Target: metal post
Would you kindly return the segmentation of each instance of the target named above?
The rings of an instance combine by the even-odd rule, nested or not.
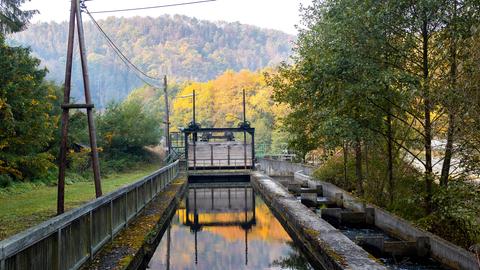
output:
[[[230,165],[230,145],[228,145],[227,148],[227,164]]]
[[[67,146],[68,132],[69,112],[69,108],[63,108],[61,122],[62,127],[61,136],[60,150],[59,165],[59,172],[57,190],[57,215],[64,213],[64,198],[65,178],[66,164]],[[75,16],[76,12],[77,4],[76,0],[71,0],[71,6],[69,27],[67,51],[66,67],[64,87],[64,104],[70,104],[71,80],[73,57],[73,51],[75,31]]]
[[[246,102],[245,91],[243,88],[243,125],[245,129],[246,123]],[[244,129],[243,134],[244,142],[243,146],[244,150],[244,164],[246,170],[247,168],[247,157],[246,140],[246,133]]]
[[[185,133],[184,142],[185,152],[186,168],[187,172],[189,169],[189,156],[188,154],[189,150],[188,139],[189,134],[187,133]]]
[[[165,74],[164,79],[164,90],[165,110],[165,134],[166,142],[165,140],[167,150],[167,154],[170,154],[171,152],[170,132],[169,111],[168,91],[167,90],[167,77]]]
[[[215,165],[213,163],[214,156],[213,151],[213,145],[210,145],[211,155],[210,154],[211,160],[211,166]]]
[[[252,165],[251,163],[252,169],[255,169],[255,138],[254,133],[255,135],[254,129],[253,132],[251,134],[251,159]]]
[[[246,123],[246,98],[245,89],[243,89],[243,122]]]
[[[194,138],[193,145],[193,165],[195,171],[196,169],[196,142]],[[196,135],[196,133],[193,134]]]
[[[196,121],[196,93],[194,89],[192,95],[193,111],[192,109],[193,116],[192,120],[195,125]]]
[[[86,53],[86,47],[85,42],[83,25],[80,7],[80,0],[77,0],[76,19],[77,17],[77,26],[79,42],[80,55],[82,70],[83,79],[84,85],[85,101],[87,105],[92,104],[90,92],[90,87],[88,69]],[[94,176],[95,188],[96,196],[97,198],[102,196],[102,192],[101,183],[99,163],[97,144],[96,137],[96,131],[93,112],[93,107],[87,108],[88,129],[89,131],[90,145],[92,153],[92,164]]]
[[[246,142],[246,133],[244,130],[243,134],[244,138],[244,142],[243,146],[244,150],[244,164],[246,170],[247,168],[247,157]]]
[[[193,90],[192,97],[193,111],[192,109],[193,117],[192,121],[193,123],[194,128],[195,126],[195,130],[193,133],[193,143],[195,146],[195,142],[196,144],[198,138],[196,137],[198,136],[196,130],[197,122],[196,118],[197,110],[196,102],[197,104],[197,97],[195,93],[195,90]]]

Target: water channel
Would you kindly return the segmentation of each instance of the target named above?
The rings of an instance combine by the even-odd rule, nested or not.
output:
[[[386,254],[373,250],[367,249],[365,250],[374,256],[390,269],[395,270],[447,270],[450,268],[443,267],[440,263],[429,257],[422,258],[413,256],[394,256],[390,254]],[[380,229],[374,226],[363,224],[353,224],[343,223],[339,224],[336,220],[323,217],[322,218],[339,230],[352,241],[357,243],[360,238],[367,236],[379,236],[384,238],[385,240],[392,241],[398,240]],[[315,212],[319,215],[321,215],[321,208],[336,207],[326,203],[330,200],[325,197],[318,196],[317,199],[318,204],[316,207],[312,207],[311,210]],[[286,187],[290,183],[293,181],[293,177],[274,177],[277,181]],[[300,202],[300,195],[296,197]]]
[[[211,184],[190,184],[185,196],[179,206],[146,269],[194,269],[199,270],[232,269],[313,269],[305,257],[259,195],[256,195],[249,183],[215,183]]]

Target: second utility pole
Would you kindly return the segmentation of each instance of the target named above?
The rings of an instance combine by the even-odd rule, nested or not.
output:
[[[164,118],[165,126],[165,132],[164,130],[165,138],[165,142],[167,150],[167,155],[171,153],[171,146],[169,130],[170,132],[169,112],[169,103],[168,99],[167,82],[167,77],[165,74],[164,79],[164,88],[165,108],[165,120]]]

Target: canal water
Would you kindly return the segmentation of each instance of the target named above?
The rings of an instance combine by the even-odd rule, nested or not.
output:
[[[227,186],[220,184],[190,184],[187,194],[179,206],[146,269],[193,269],[197,270],[236,269],[313,269],[288,234],[263,201],[260,196],[256,195],[249,183],[239,183]]]

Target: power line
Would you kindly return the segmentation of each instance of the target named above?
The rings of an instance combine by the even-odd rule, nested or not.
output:
[[[124,12],[129,11],[143,10],[152,9],[162,8],[180,6],[190,5],[210,2],[214,2],[217,0],[202,0],[200,1],[183,2],[181,3],[169,4],[153,6],[143,7],[133,8],[121,9],[113,10],[93,11],[91,12],[92,14],[105,13]]]
[[[161,81],[159,80],[161,79],[150,76],[143,71],[139,68],[130,60],[125,55],[101,27],[91,14],[85,6],[84,9],[86,13],[90,18],[96,27],[107,41],[107,43],[125,65],[134,72],[135,76],[141,80],[146,84],[154,88],[161,88],[159,87],[154,85],[146,80],[140,76],[140,74],[152,80]]]

